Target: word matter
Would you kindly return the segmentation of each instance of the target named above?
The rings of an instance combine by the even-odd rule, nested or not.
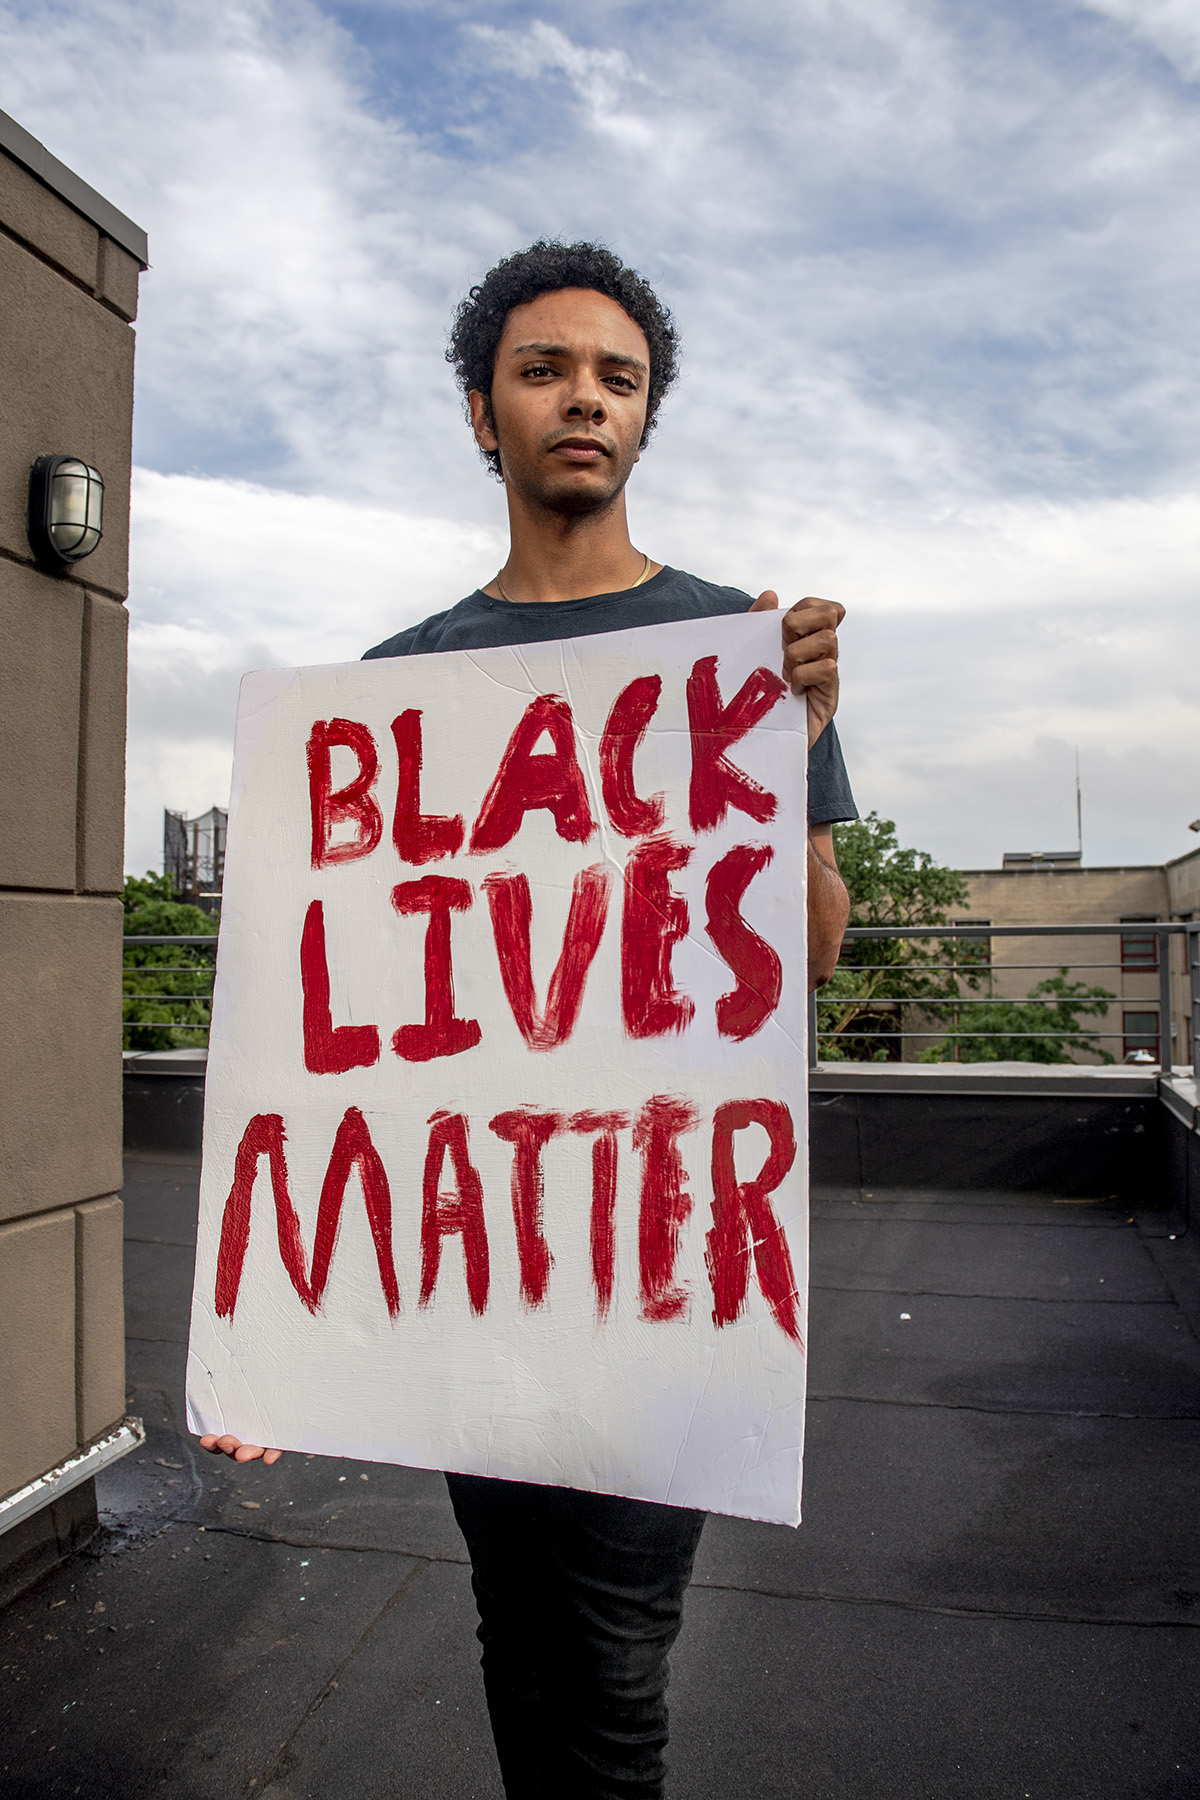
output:
[[[521,1305],[531,1311],[546,1303],[553,1257],[545,1234],[543,1152],[549,1140],[564,1133],[591,1140],[590,1264],[597,1314],[606,1318],[613,1300],[619,1135],[628,1129],[641,1164],[637,1226],[640,1318],[664,1324],[687,1317],[690,1296],[675,1276],[681,1232],[693,1210],[679,1140],[700,1122],[697,1106],[678,1095],[654,1095],[635,1112],[591,1110],[565,1114],[523,1107],[502,1111],[488,1121],[488,1130],[512,1146],[510,1199],[517,1246]],[[361,1109],[349,1107],[338,1127],[321,1189],[310,1265],[290,1189],[283,1116],[269,1112],[253,1116],[241,1137],[222,1221],[215,1282],[215,1312],[232,1321],[249,1241],[252,1196],[261,1159],[267,1158],[281,1261],[302,1304],[315,1316],[327,1286],[348,1183],[357,1169],[389,1317],[398,1317],[402,1303],[393,1250],[391,1185]],[[714,1110],[710,1139],[711,1225],[705,1239],[705,1261],[712,1292],[712,1321],[719,1329],[736,1321],[745,1307],[751,1266],[774,1319],[787,1336],[800,1344],[797,1292],[788,1243],[769,1199],[791,1170],[797,1147],[791,1115],[783,1101],[762,1098],[727,1101]],[[459,1238],[471,1311],[482,1316],[490,1301],[491,1267],[482,1178],[471,1157],[468,1118],[440,1110],[431,1115],[421,1183],[419,1306],[425,1309],[434,1298],[446,1239]],[[768,1145],[761,1167],[750,1179],[738,1180],[735,1164],[735,1135],[755,1125],[766,1131]]]

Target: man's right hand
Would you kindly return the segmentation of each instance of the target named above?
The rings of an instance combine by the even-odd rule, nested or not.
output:
[[[783,616],[784,673],[794,694],[808,700],[808,741],[810,749],[834,715],[838,701],[838,650],[837,629],[845,615],[845,608],[839,603],[807,595]],[[766,589],[752,604],[749,611],[775,610],[779,605],[778,593]]]
[[[200,1438],[201,1447],[210,1453],[227,1455],[240,1464],[262,1458],[269,1467],[283,1455],[279,1449],[247,1444],[230,1434],[223,1435],[207,1434]]]

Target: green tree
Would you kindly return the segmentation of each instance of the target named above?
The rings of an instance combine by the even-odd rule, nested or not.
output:
[[[902,1019],[914,1009],[892,1003],[901,1000],[933,1006],[959,994],[957,974],[942,965],[960,965],[970,986],[978,985],[978,972],[972,968],[974,945],[885,937],[847,942],[834,977],[817,994],[821,1060],[886,1061],[900,1058]],[[894,823],[871,812],[866,818],[834,827],[835,852],[851,901],[851,926],[897,926],[944,925],[950,909],[968,903],[969,891],[963,875],[936,862],[928,853],[900,846]]]
[[[1061,1064],[1076,1061],[1071,1051],[1088,1050],[1105,1063],[1115,1062],[1112,1054],[1080,1025],[1080,1018],[1103,1016],[1115,996],[1106,989],[1067,980],[1068,968],[1061,968],[1058,975],[1036,984],[1026,1001],[996,1000],[969,1008],[969,1018],[953,1017],[953,1023],[965,1023],[973,1034],[967,1038],[950,1031],[945,1039],[921,1052],[919,1059],[926,1062],[1013,1060],[1032,1063]],[[935,1017],[949,1017],[950,1010],[937,1010]]]
[[[125,946],[123,1012],[125,1048],[141,1050],[207,1047],[218,920],[195,906],[177,901],[169,878],[148,871],[143,878],[127,877],[123,891],[125,936],[204,936],[213,938],[213,952],[207,946],[165,945]]]

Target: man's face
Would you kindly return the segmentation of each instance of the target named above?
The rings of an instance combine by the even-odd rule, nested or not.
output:
[[[567,289],[543,295],[509,313],[496,355],[490,414],[483,394],[471,392],[470,403],[476,438],[485,449],[499,449],[506,485],[524,498],[558,513],[583,516],[605,508],[619,495],[637,458],[645,421],[649,372],[649,349],[643,332],[616,302],[590,289]]]

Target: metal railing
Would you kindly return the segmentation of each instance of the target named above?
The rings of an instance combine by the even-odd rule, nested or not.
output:
[[[1038,972],[1118,971],[1127,977],[1158,976],[1156,995],[1023,994],[943,992],[905,995],[863,992],[860,1013],[854,1013],[855,994],[809,995],[809,1064],[817,1067],[822,1043],[870,1040],[877,1045],[920,1040],[928,1045],[959,1041],[1051,1038],[1086,1051],[1097,1040],[1125,1040],[1131,1035],[1154,1037],[1154,1059],[1161,1069],[1172,1067],[1172,942],[1181,940],[1187,984],[1186,1013],[1193,1047],[1200,1032],[1200,920],[1168,922],[1140,921],[1085,924],[898,926],[850,927],[845,934],[845,944],[866,940],[906,941],[927,944],[948,940],[957,946],[988,944],[994,939],[1138,938],[1142,942],[1155,939],[1155,962],[1134,964],[1127,960],[1078,962],[998,962],[968,955],[948,962],[892,962],[869,964],[839,961],[838,970],[850,976],[895,972],[915,976],[952,975],[974,985],[985,979]],[[1118,1007],[1155,1015],[1154,1033],[1131,1033],[1076,1024],[1073,1028],[997,1030],[993,1026],[974,1031],[960,1022],[959,1010],[974,1007],[1057,1007],[1092,1014]],[[849,1021],[836,1031],[822,1026],[822,1009],[839,1008]],[[890,1010],[897,1028],[882,1025],[882,1008]],[[913,1015],[927,1015],[918,1028],[904,1028]],[[850,1030],[857,1016],[876,1021]]]
[[[1156,1060],[1161,1068],[1172,1063],[1172,942],[1180,939],[1186,983],[1185,1009],[1193,1047],[1200,1038],[1200,920],[1171,922],[1104,923],[1009,926],[895,926],[849,927],[844,942],[875,940],[982,944],[994,939],[1155,938],[1156,965],[1135,966],[1124,960],[1068,963],[1071,971],[1121,971],[1127,976],[1157,975],[1157,995],[1113,995],[1104,1002],[1106,1009],[1131,1005],[1155,1015]],[[123,999],[173,1014],[167,1018],[124,1018],[122,1031],[187,1032],[192,1041],[207,1034],[218,938],[206,935],[124,936]],[[897,1042],[1047,1037],[1061,1040],[1125,1040],[1129,1033],[1104,1029],[973,1031],[958,1020],[930,1019],[917,1028],[903,1029],[907,1016],[983,1005],[1071,1006],[1062,995],[955,994],[942,996],[869,994],[863,997],[863,1009],[895,1008],[899,1028],[884,1032],[878,1023],[836,1033],[821,1028],[821,1008],[853,1006],[854,995],[816,993],[809,995],[809,1062],[818,1065],[820,1042],[833,1037]],[[860,964],[839,962],[839,970],[863,975],[896,969],[923,976],[949,973],[975,981],[1020,973],[1054,973],[1064,962],[995,962],[968,957],[947,962]],[[132,951],[163,946],[211,952],[210,960],[131,964]],[[203,1020],[181,1016],[197,1004],[207,1014]],[[185,993],[174,984],[185,976]]]
[[[156,1040],[169,1039],[176,1033],[188,1033],[189,1042],[204,1046],[210,1026],[211,1002],[217,942],[216,935],[124,935],[123,940],[122,995],[123,1013],[150,1011],[151,1017],[122,1017],[123,1044],[130,1047],[130,1034],[142,1034],[141,1048],[149,1036]],[[163,947],[181,950],[206,950],[212,953],[208,960],[134,962],[130,958],[135,951]],[[199,1010],[203,1017],[186,1016]]]

